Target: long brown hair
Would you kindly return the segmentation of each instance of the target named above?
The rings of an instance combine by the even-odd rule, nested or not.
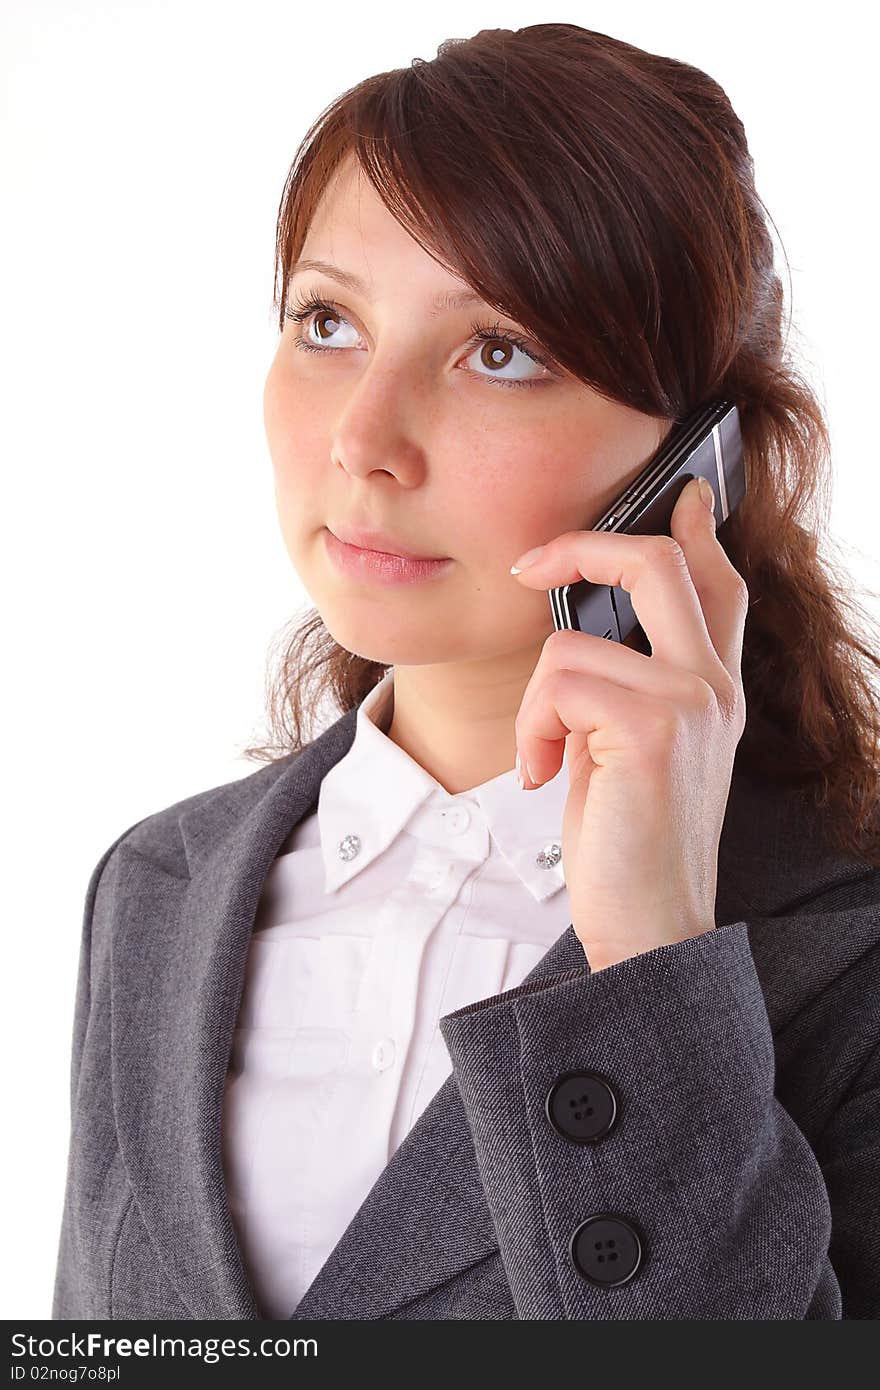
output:
[[[854,599],[852,578],[819,547],[830,505],[830,435],[821,404],[788,355],[782,336],[783,291],[743,126],[719,84],[699,69],[569,23],[489,30],[440,44],[436,57],[371,77],[339,96],[307,130],[286,179],[276,225],[275,300],[282,332],[289,276],[328,180],[343,159],[352,154],[398,222],[447,269],[468,281],[488,303],[523,325],[560,365],[604,396],[650,414],[679,419],[716,396],[733,400],[740,411],[748,494],[719,537],[751,593],[741,660],[748,722],[737,749],[736,765],[786,785],[808,787],[817,806],[827,806],[830,831],[840,849],[880,866],[880,830],[876,822],[880,709],[867,664],[880,668],[872,617]],[[243,749],[245,758],[267,762],[297,751],[313,738],[316,706],[327,695],[343,713],[357,706],[389,668],[341,648],[313,609],[284,628],[276,668],[266,681],[269,742]]]

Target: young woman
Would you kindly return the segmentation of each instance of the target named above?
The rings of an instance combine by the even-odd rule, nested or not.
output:
[[[71,1150],[53,1310],[55,1318],[576,1319],[836,1319],[880,1316],[878,709],[868,667],[880,660],[816,540],[829,473],[828,431],[817,400],[784,354],[781,286],[743,128],[721,88],[703,71],[571,24],[485,31],[343,93],[306,134],[285,186],[278,220],[279,340],[264,391],[265,420],[284,544],[315,608],[293,634],[272,692],[273,743],[246,751],[266,766],[140,820],[101,856],[87,894],[73,1041]],[[590,528],[681,418],[718,397],[739,407],[748,495],[719,533],[694,484],[680,495],[668,536],[609,535]],[[546,590],[580,578],[629,590],[640,625],[624,644],[554,628]],[[323,733],[306,726],[324,695],[336,706]]]

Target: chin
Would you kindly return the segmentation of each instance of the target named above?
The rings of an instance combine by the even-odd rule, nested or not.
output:
[[[424,628],[416,618],[412,632],[407,632],[399,617],[388,611],[381,612],[371,605],[364,620],[358,620],[352,610],[356,606],[350,603],[346,617],[339,617],[331,605],[325,608],[317,605],[326,629],[335,642],[345,650],[358,657],[387,666],[410,666],[437,665],[461,660],[461,635],[451,634],[448,649],[439,647],[436,640],[426,641]]]

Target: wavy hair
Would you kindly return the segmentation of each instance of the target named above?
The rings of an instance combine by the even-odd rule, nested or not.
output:
[[[332,101],[306,132],[287,176],[276,222],[275,303],[282,332],[289,275],[327,182],[344,158],[353,155],[397,222],[444,266],[470,283],[487,302],[522,324],[558,363],[599,393],[632,408],[678,420],[716,396],[733,400],[740,411],[748,494],[718,536],[750,592],[741,663],[748,717],[734,765],[779,783],[808,788],[816,806],[825,806],[836,847],[880,867],[880,829],[876,821],[880,709],[871,678],[880,666],[874,619],[857,601],[844,563],[832,559],[827,527],[831,482],[830,436],[822,405],[786,351],[790,321],[783,342],[783,291],[743,126],[720,85],[698,68],[573,24],[551,23],[511,30],[491,29],[440,44],[436,57],[370,77]],[[313,737],[316,708],[325,695],[344,713],[357,706],[389,668],[341,648],[313,608],[286,625],[267,670],[268,742],[243,749],[244,758],[269,762],[302,749]]]

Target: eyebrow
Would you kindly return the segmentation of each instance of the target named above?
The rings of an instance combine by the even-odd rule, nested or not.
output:
[[[290,279],[299,272],[310,270],[322,273],[368,299],[367,289],[363,281],[357,276],[323,260],[305,258],[298,260],[290,269]],[[480,295],[472,291],[462,291],[457,293],[447,292],[439,292],[433,297],[429,311],[429,317],[435,317],[445,310],[455,310],[474,304],[485,304],[486,302]]]

